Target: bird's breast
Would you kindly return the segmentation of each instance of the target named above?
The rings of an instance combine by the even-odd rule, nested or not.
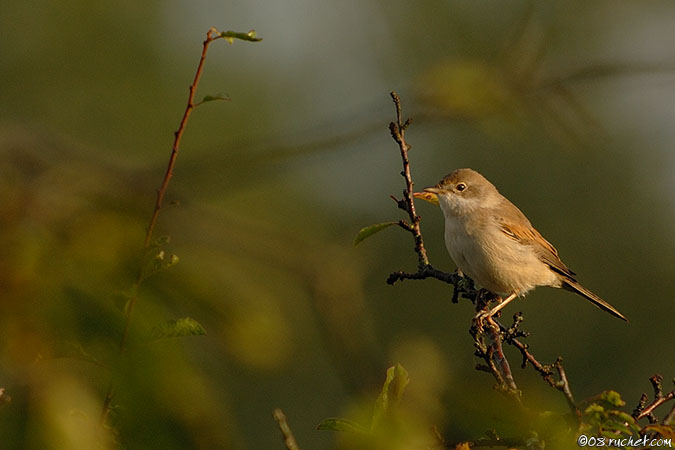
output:
[[[525,245],[509,237],[496,226],[491,226],[488,221],[480,222],[468,222],[458,218],[446,218],[445,233],[445,241],[448,252],[459,269],[483,287],[497,294],[524,293],[539,285],[551,285],[557,280],[555,275],[546,264],[540,261],[531,246]]]

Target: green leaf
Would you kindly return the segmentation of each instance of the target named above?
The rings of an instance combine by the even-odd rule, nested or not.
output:
[[[353,421],[347,419],[339,418],[329,418],[324,420],[317,426],[317,430],[325,430],[343,432],[350,432],[355,433],[368,434],[368,429]]]
[[[224,38],[228,43],[232,44],[235,38],[236,39],[247,41],[254,42],[262,41],[262,38],[258,38],[255,30],[251,30],[247,33],[245,33],[230,31],[221,32],[220,37]]]
[[[615,407],[621,407],[625,406],[625,401],[622,400],[621,395],[617,392],[612,390],[608,390],[601,393],[600,400],[606,402]]]
[[[387,371],[386,379],[380,394],[376,400],[371,429],[377,428],[383,418],[387,416],[391,411],[399,402],[407,385],[410,381],[407,371],[398,363],[394,366],[390,367]]]
[[[358,233],[354,241],[355,246],[367,238],[376,233],[382,230],[398,223],[399,222],[384,222],[386,223],[381,223],[368,226],[361,229]]]
[[[151,333],[152,340],[155,340],[178,337],[190,336],[205,335],[206,333],[205,329],[196,321],[191,318],[187,317],[175,320],[169,320],[154,327]]]
[[[194,106],[196,106],[200,105],[204,103],[215,101],[229,101],[232,99],[227,96],[228,95],[222,94],[217,94],[213,95],[207,95],[199,102]]]
[[[636,432],[640,430],[640,426],[637,425],[634,418],[630,415],[622,411],[613,411],[613,415],[615,415],[620,423],[624,424],[632,428],[632,430]]]

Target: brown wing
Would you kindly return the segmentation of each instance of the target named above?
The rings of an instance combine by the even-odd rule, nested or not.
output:
[[[566,276],[573,279],[575,274],[562,262],[555,247],[544,238],[531,224],[524,214],[516,207],[507,200],[509,207],[504,207],[497,215],[497,219],[501,230],[508,236],[524,245],[532,246],[535,250],[540,260],[562,275]]]

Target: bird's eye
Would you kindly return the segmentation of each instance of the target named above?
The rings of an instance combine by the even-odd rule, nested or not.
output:
[[[456,185],[456,190],[462,192],[460,191],[464,191],[466,188],[467,187],[465,183],[460,183]]]

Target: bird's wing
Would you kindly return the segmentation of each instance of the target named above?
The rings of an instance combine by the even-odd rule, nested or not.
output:
[[[555,247],[544,238],[531,224],[524,214],[513,204],[513,209],[509,208],[504,214],[498,214],[497,218],[501,231],[505,233],[510,238],[524,245],[532,246],[540,260],[562,275],[574,279],[574,272],[569,269],[561,260]]]

